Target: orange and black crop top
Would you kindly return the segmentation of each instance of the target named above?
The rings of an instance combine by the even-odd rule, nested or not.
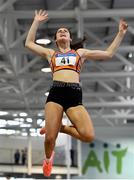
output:
[[[51,67],[52,73],[56,72],[57,71],[67,69],[77,71],[75,72],[80,73],[81,67],[82,65],[81,58],[78,53],[74,50],[71,50],[66,53],[56,52],[55,52],[52,57],[50,65]]]

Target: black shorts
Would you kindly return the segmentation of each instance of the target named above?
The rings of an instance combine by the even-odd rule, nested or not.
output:
[[[68,108],[77,106],[78,105],[82,105],[82,89],[80,85],[78,84],[80,83],[68,83],[60,81],[53,81],[53,83],[51,87],[50,88],[49,94],[47,98],[46,103],[51,101],[52,102],[53,102],[60,104],[63,108],[65,112]]]

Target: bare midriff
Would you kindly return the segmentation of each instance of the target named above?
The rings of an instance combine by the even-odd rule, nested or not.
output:
[[[76,72],[72,70],[60,70],[55,72],[54,72],[53,76],[53,80],[57,81],[70,82],[75,83],[79,83],[79,73]]]

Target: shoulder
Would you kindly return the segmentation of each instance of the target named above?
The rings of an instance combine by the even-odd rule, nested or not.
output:
[[[76,51],[79,55],[83,55],[85,51],[85,49],[81,48],[77,49]]]
[[[96,51],[88,49],[81,48],[76,51],[80,54],[80,55],[82,58],[86,58],[90,56],[94,53],[96,52]]]
[[[47,49],[47,57],[48,61],[52,61],[51,60],[54,55],[56,51],[53,49]]]
[[[51,54],[51,58],[53,55],[56,51],[54,49],[50,49],[49,47],[48,52],[50,56]]]
[[[85,53],[85,49],[81,48],[77,49],[76,51],[79,55],[82,59],[83,58]]]

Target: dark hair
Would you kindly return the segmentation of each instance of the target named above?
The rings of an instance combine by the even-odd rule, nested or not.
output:
[[[74,41],[72,40],[72,42],[70,43],[70,48],[76,50],[80,48],[83,48],[84,45],[83,45],[86,39],[85,35],[83,38],[78,38],[77,40]],[[70,29],[67,28],[66,27],[63,27],[63,28],[66,28],[69,31],[70,37],[72,39],[72,33],[71,33]],[[54,40],[56,40],[56,34],[57,34],[57,31],[55,32],[55,34],[54,34]],[[57,43],[56,44],[58,46]],[[62,27],[61,27],[62,28]]]
[[[70,35],[71,40],[72,38],[72,34],[70,30],[70,29],[67,28],[63,26],[58,29],[63,28],[67,29]],[[57,30],[54,35],[54,40],[56,40],[57,31],[59,30]]]
[[[70,45],[70,48],[76,50],[80,48],[83,48],[85,40],[86,40],[86,39],[85,35],[83,38],[80,38],[75,41],[72,41]]]

